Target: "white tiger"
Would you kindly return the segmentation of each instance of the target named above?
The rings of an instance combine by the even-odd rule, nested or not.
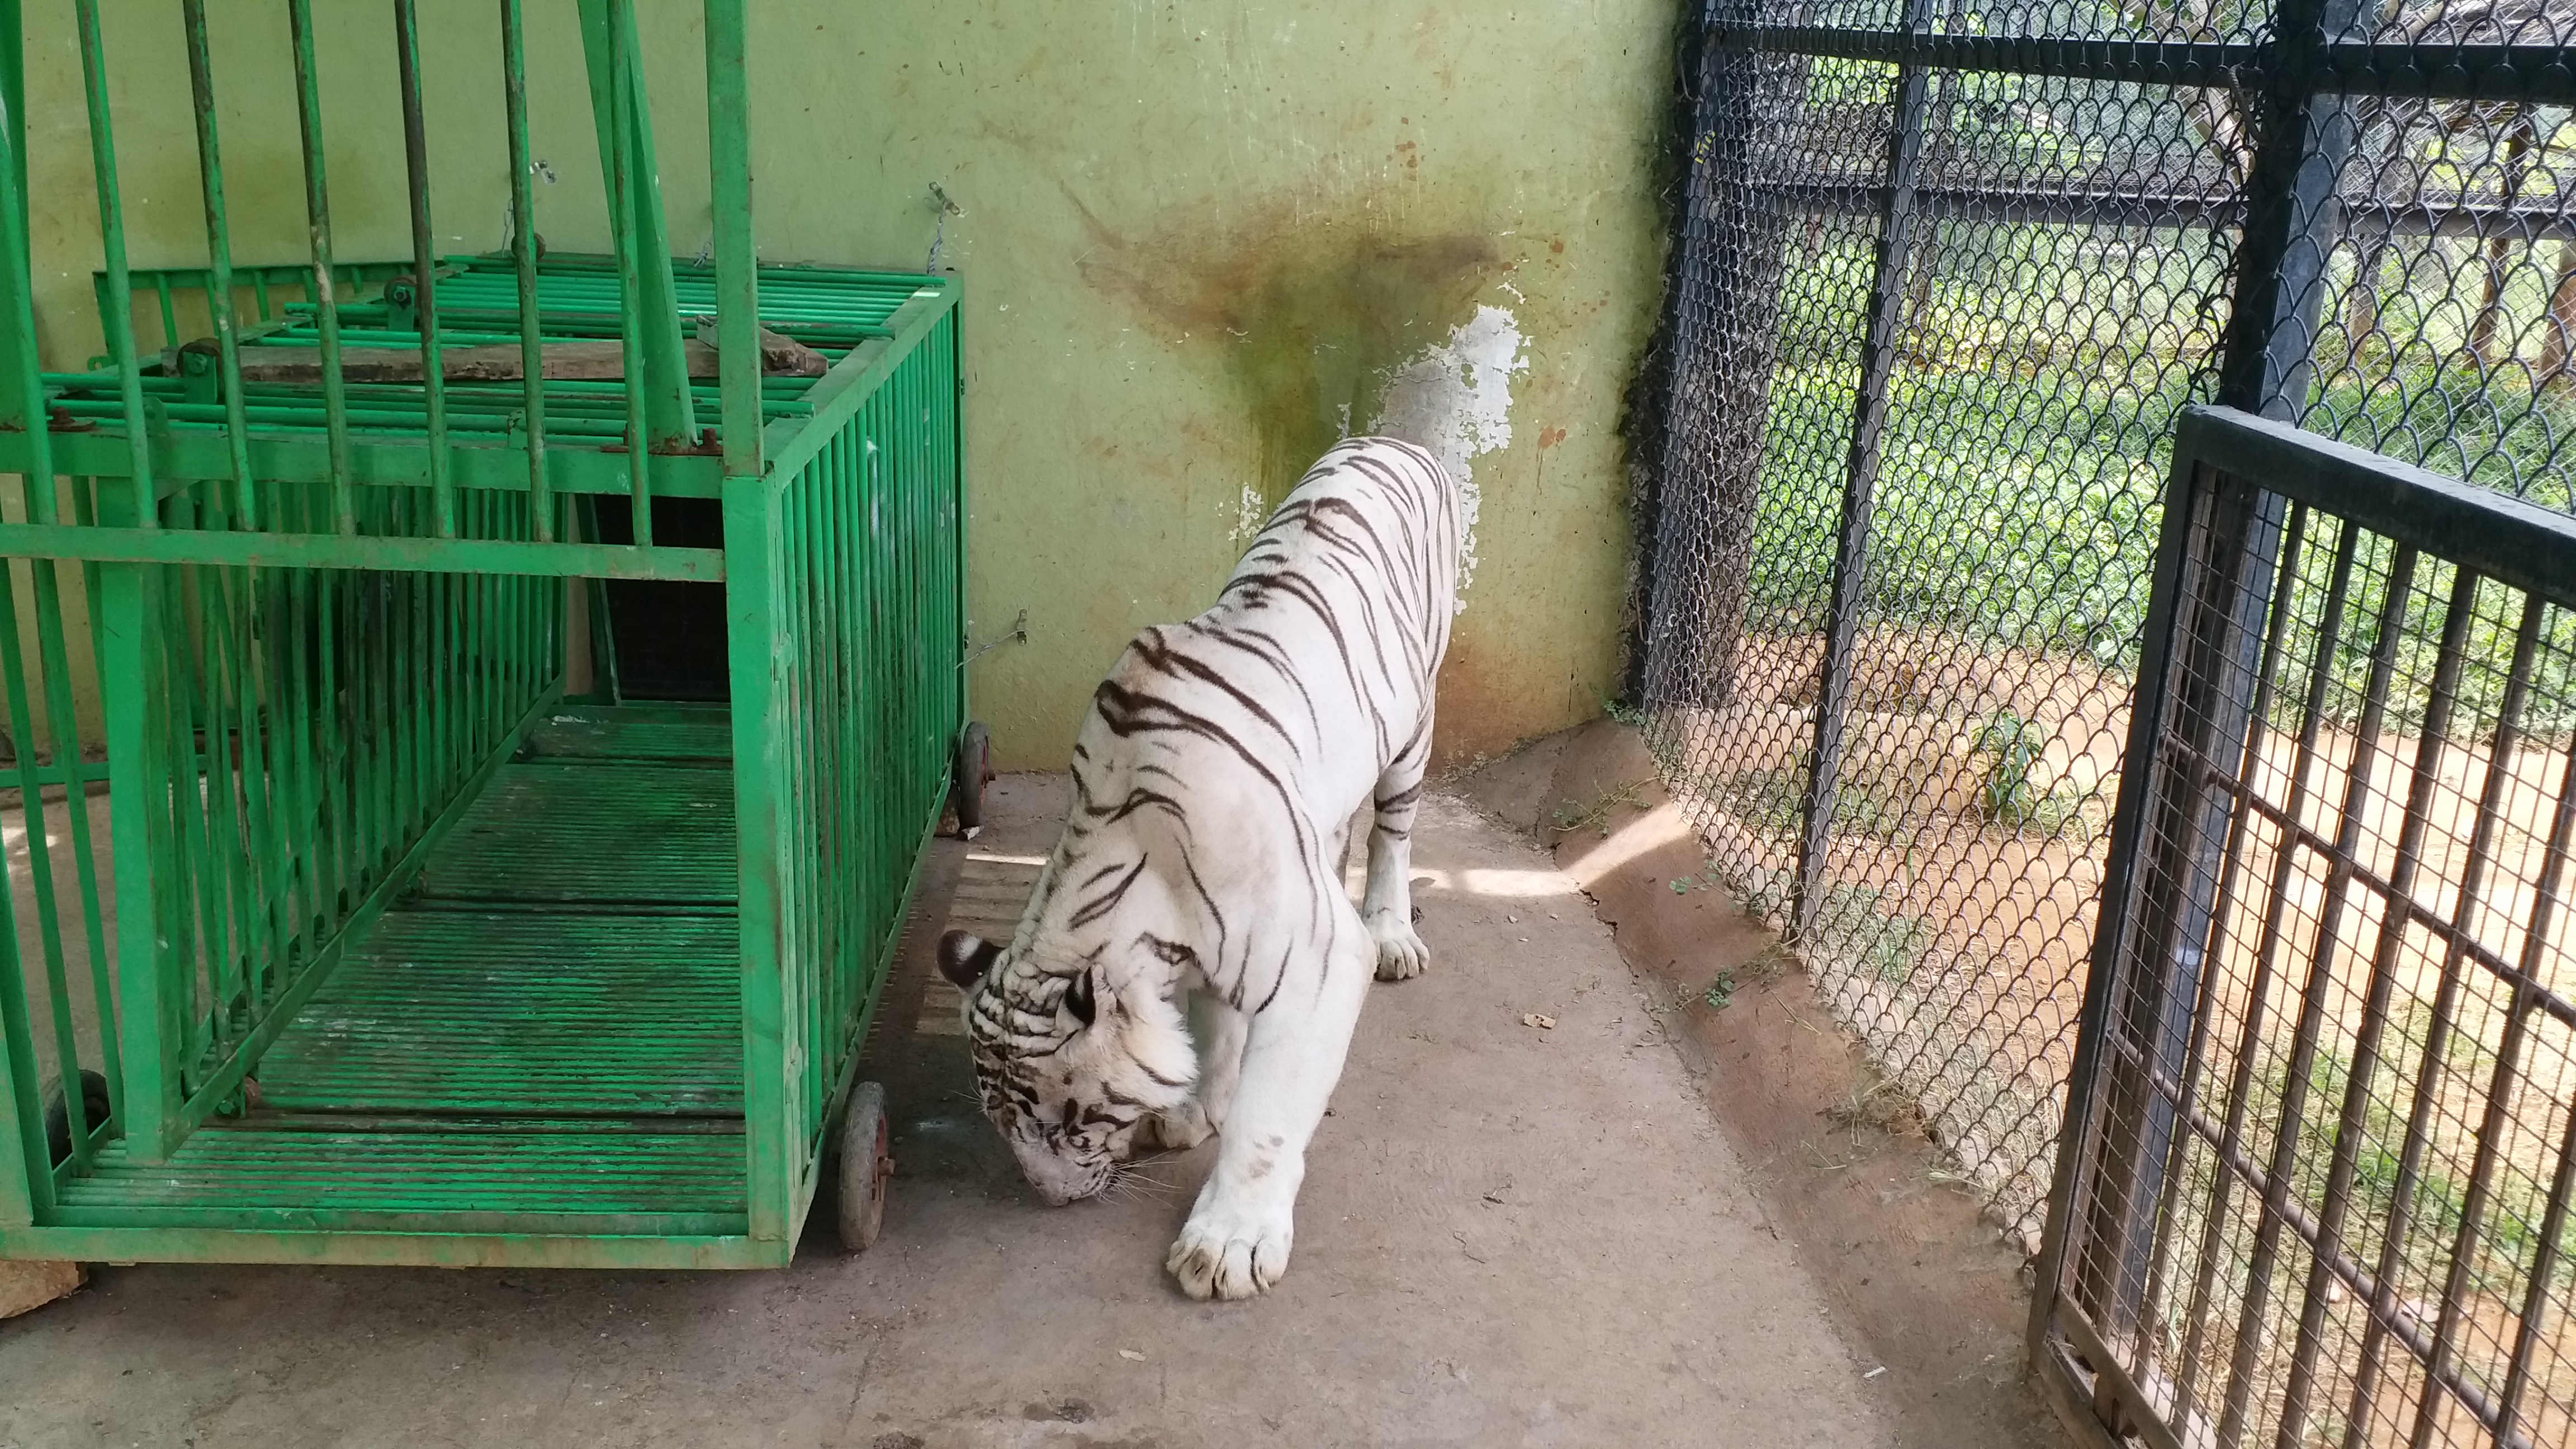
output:
[[[961,988],[982,1103],[1041,1196],[1058,1205],[1101,1193],[1136,1145],[1185,1148],[1221,1131],[1218,1158],[1166,1263],[1190,1296],[1241,1299],[1269,1288],[1286,1269],[1307,1146],[1337,1082],[1370,976],[1398,980],[1422,971],[1428,955],[1411,922],[1409,846],[1433,729],[1433,682],[1448,641],[1463,534],[1456,488],[1437,459],[1407,442],[1365,437],[1340,443],[1316,463],[1250,546],[1213,608],[1189,622],[1141,632],[1099,688],[1074,746],[1070,816],[1007,947],[954,931],[941,940],[941,967]],[[1341,876],[1348,821],[1374,798],[1365,899],[1354,909]]]

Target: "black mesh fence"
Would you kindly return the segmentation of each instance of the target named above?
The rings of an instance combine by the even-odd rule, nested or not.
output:
[[[2235,414],[2194,413],[2179,436],[2184,466],[2137,697],[2152,722],[2129,753],[2147,762],[2114,827],[2104,933],[2073,1090],[2069,1176],[2043,1286],[2049,1325],[2093,1374],[2096,1401],[2168,1427],[2176,1444],[2559,1444],[2575,1430],[2576,1176],[2576,942],[2565,913],[2576,824],[2576,521]]]
[[[2065,1108],[2180,410],[2210,401],[2279,419],[2561,512],[2576,512],[2576,50],[2576,0],[2225,5],[1873,0],[1718,0],[1702,20],[1652,535],[1645,548],[1642,690],[1650,742],[1733,890],[1798,941],[1820,985],[2008,1227],[2037,1247]],[[2494,719],[2506,670],[2502,654],[2463,667],[2464,714]],[[2375,640],[2343,641],[2328,661],[2337,697],[2359,698]],[[2409,669],[2433,668],[2440,609],[2398,618]],[[2550,686],[2563,751],[2576,695],[2562,668]],[[2564,662],[2576,629],[2559,613],[2541,655]],[[2478,648],[2510,651],[2514,627],[2489,620]]]

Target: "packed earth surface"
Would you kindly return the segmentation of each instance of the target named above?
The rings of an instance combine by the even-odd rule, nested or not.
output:
[[[888,1090],[896,1166],[881,1244],[845,1258],[820,1212],[789,1270],[736,1274],[103,1266],[81,1294],[0,1325],[0,1446],[607,1445],[979,1446],[1276,1444],[2034,1446],[2061,1442],[2019,1375],[2017,1260],[1899,1121],[1831,1111],[1863,1078],[1793,971],[1717,1010],[1678,999],[1670,930],[1612,909],[1602,847],[1659,827],[1650,799],[1602,825],[1590,872],[1504,819],[1559,784],[1524,767],[1432,796],[1418,830],[1414,875],[1433,966],[1421,979],[1375,986],[1332,1109],[1313,1144],[1290,1272],[1267,1297],[1240,1305],[1185,1300],[1161,1267],[1214,1147],[1152,1159],[1112,1200],[1042,1207],[977,1109],[953,992],[931,971],[931,945],[951,925],[1006,935],[1066,808],[1061,776],[1007,775],[993,785],[979,838],[934,843],[899,968],[880,1005],[863,1072]],[[1760,954],[1767,939],[1737,918],[1689,934],[1691,950]],[[1760,1035],[1783,1012],[1815,1035],[1773,1048]],[[1663,867],[1629,852],[1640,882]]]

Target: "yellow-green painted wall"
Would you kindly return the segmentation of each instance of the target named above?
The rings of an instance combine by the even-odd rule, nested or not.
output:
[[[753,9],[755,196],[763,258],[924,267],[931,255],[966,278],[973,626],[980,639],[1002,634],[1025,609],[1030,639],[985,654],[972,681],[1005,766],[1060,765],[1095,681],[1138,626],[1193,614],[1211,598],[1261,514],[1343,427],[1367,431],[1392,413],[1466,461],[1479,497],[1475,566],[1442,689],[1443,753],[1490,751],[1586,717],[1617,679],[1627,545],[1618,406],[1660,296],[1661,235],[1647,180],[1669,74],[1673,0],[1566,3],[955,3],[895,6],[836,0],[758,0]],[[68,2],[29,0],[29,108],[44,341],[58,366],[100,350],[88,287],[98,236]],[[202,237],[176,0],[116,0],[107,18],[119,69],[116,120],[136,264],[201,262]],[[283,5],[217,5],[217,65],[238,259],[292,260],[305,244]],[[314,0],[322,22],[330,173],[343,257],[397,257],[408,252],[388,5]],[[506,185],[496,39],[489,0],[424,0],[439,232],[457,250],[499,245]],[[597,160],[570,3],[531,0],[536,147],[557,180],[540,188],[538,228],[552,247],[603,247]],[[644,0],[659,142],[675,249],[693,252],[708,235],[702,68],[692,0]]]

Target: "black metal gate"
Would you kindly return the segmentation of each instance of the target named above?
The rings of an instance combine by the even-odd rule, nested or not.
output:
[[[2576,942],[2567,911],[2576,791],[2576,520],[2240,413],[2192,409],[2178,440],[2100,930],[2033,1330],[2041,1365],[2107,1426],[2161,1444],[2563,1444],[2576,1428],[2576,1239]]]

